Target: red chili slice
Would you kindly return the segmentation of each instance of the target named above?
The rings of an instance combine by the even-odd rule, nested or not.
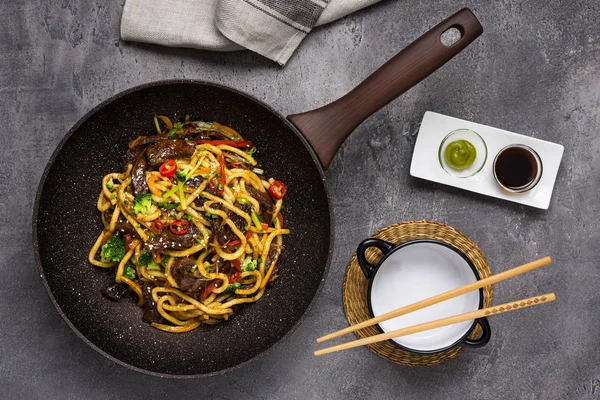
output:
[[[253,143],[249,141],[240,141],[218,140],[207,140],[199,139],[195,141],[199,144],[207,144],[216,146],[221,145],[225,145],[238,148],[249,148],[253,147]]]
[[[125,234],[125,250],[127,253],[130,249],[131,243],[131,235],[129,234]]]
[[[236,271],[236,272],[230,275],[229,276],[229,283],[235,283],[240,277],[240,271]]]
[[[177,165],[175,160],[174,159],[170,159],[164,163],[159,167],[159,171],[162,176],[165,177],[170,177],[174,175],[177,169]]]
[[[218,287],[222,284],[222,280],[217,279],[212,282],[201,292],[199,297],[201,299],[199,300],[203,300],[207,297]]]
[[[158,232],[162,231],[164,227],[160,220],[154,220],[154,226]]]
[[[266,231],[268,228],[268,224],[261,222],[260,224],[262,228],[262,229]]]
[[[187,221],[183,220],[176,220],[172,222],[171,222],[169,226],[170,231],[174,234],[177,235],[182,235],[188,232],[189,228],[189,224]]]
[[[247,231],[245,234],[246,238],[249,239],[252,237],[252,233],[251,231]]]
[[[280,181],[274,181],[270,186],[268,190],[272,197],[277,200],[282,199],[285,195],[287,191],[287,189],[285,185]]]
[[[240,239],[229,242],[227,246],[230,247],[238,245],[242,244],[241,243]]]
[[[218,190],[219,184],[219,180],[218,182],[217,178],[213,178],[209,181],[208,182],[208,187],[210,191],[214,194],[218,195],[219,193],[219,188]]]
[[[242,270],[241,269],[241,264],[239,260],[235,259],[236,260],[232,260],[231,263],[236,269],[238,271]]]

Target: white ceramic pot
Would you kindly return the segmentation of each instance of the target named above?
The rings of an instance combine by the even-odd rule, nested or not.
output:
[[[420,240],[412,241],[396,246],[380,239],[370,238],[360,243],[357,250],[357,259],[362,270],[369,282],[368,291],[368,305],[372,318],[480,279],[475,266],[461,251],[441,241],[429,240]],[[485,317],[476,320],[463,322],[415,334],[394,338],[393,342],[402,349],[419,354],[431,354],[445,351],[456,346],[481,347],[489,342],[491,335],[490,325]],[[411,313],[382,322],[377,326],[383,333],[483,308],[483,290],[479,289]],[[365,257],[365,251],[371,247],[376,247],[382,251],[383,257],[377,265],[370,264]],[[471,340],[467,338],[479,323],[484,332],[479,339]]]

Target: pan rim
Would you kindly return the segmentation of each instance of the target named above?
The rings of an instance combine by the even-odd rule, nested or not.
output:
[[[295,331],[304,321],[308,314],[314,307],[317,299],[321,293],[325,282],[328,276],[334,248],[334,228],[335,218],[331,204],[331,199],[323,168],[311,146],[303,135],[280,113],[271,106],[251,95],[237,89],[217,83],[194,79],[168,79],[149,82],[126,89],[105,99],[83,115],[69,130],[64,137],[60,140],[45,166],[39,181],[33,206],[32,225],[32,241],[37,270],[47,294],[62,319],[81,340],[98,353],[119,365],[131,370],[144,374],[161,378],[184,379],[196,379],[226,374],[242,367],[269,354]],[[298,138],[308,151],[323,183],[329,216],[329,246],[321,280],[312,299],[300,317],[285,334],[269,347],[248,360],[231,367],[203,374],[169,374],[156,372],[144,369],[125,362],[108,353],[93,343],[75,327],[61,308],[54,296],[46,278],[39,253],[38,232],[38,220],[41,195],[48,175],[58,155],[62,150],[65,144],[78,129],[90,118],[102,108],[117,100],[134,92],[158,86],[169,85],[172,84],[186,84],[210,86],[229,91],[242,96],[262,106],[269,111],[287,126]]]

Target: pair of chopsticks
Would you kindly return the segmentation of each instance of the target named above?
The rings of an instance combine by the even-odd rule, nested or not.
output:
[[[417,325],[396,330],[315,351],[315,356],[348,349],[437,328],[461,322],[503,313],[554,301],[556,297],[554,293],[542,295],[515,301],[453,316]],[[462,295],[466,293],[525,273],[549,264],[553,261],[548,256],[489,277],[440,294],[420,301],[346,328],[318,338],[316,342],[323,342],[379,323],[444,301]]]

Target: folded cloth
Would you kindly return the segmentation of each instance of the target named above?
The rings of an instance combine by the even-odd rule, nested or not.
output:
[[[206,50],[227,51],[250,49],[281,64],[285,64],[303,39],[314,26],[325,24],[372,4],[381,0],[126,0],[121,21],[121,40],[151,43],[174,47],[186,47]]]

